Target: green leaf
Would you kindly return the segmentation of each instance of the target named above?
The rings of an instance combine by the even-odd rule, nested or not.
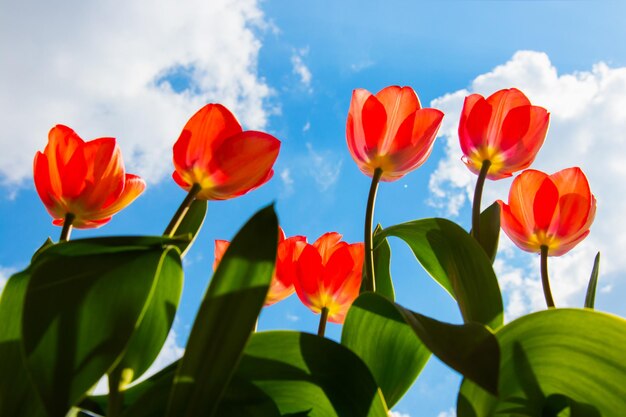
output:
[[[492,263],[495,261],[498,247],[500,231],[500,205],[495,201],[493,204],[483,211],[481,213],[479,217],[480,231],[480,235],[476,238],[488,256]]]
[[[236,374],[221,405],[217,415],[248,416],[264,416],[355,417],[387,417],[388,412],[381,394],[373,377],[363,362],[348,349],[330,340],[305,333],[281,331],[255,333],[250,340]],[[260,405],[268,414],[258,412],[256,404]],[[274,404],[278,411],[272,409],[270,401]]]
[[[29,268],[10,277],[0,297],[0,416],[23,416],[36,417],[45,415],[43,407],[35,389],[30,380],[27,373],[21,345],[21,321],[24,297],[28,283],[31,277]]]
[[[171,395],[167,415],[173,417],[185,416],[214,415],[217,406],[235,370],[247,341],[254,328],[258,316],[263,306],[273,273],[278,241],[278,223],[273,207],[269,206],[255,214],[235,237],[229,246],[212,279],[193,326],[187,345],[186,352],[179,365]]]
[[[205,218],[207,210],[207,200],[199,200],[195,199],[191,204],[188,211],[183,218],[176,231],[176,236],[189,236],[192,238],[187,242],[182,242],[178,245],[181,252],[181,257],[184,257],[187,252],[195,240],[199,231],[201,228]]]
[[[487,393],[469,381],[463,381],[459,395],[457,412],[459,417],[475,416],[508,415],[542,416],[555,406],[555,395],[565,397],[565,402],[570,408],[572,416],[622,416],[626,407],[626,362],[623,357],[626,344],[626,319],[586,309],[559,309],[547,310],[521,317],[495,332],[501,348],[501,359],[498,398]]]
[[[383,295],[394,302],[395,298],[395,294],[392,280],[390,272],[391,250],[388,242],[386,238],[378,238],[377,234],[381,234],[382,228],[380,224],[378,224],[374,232],[374,267],[376,287],[376,292]]]
[[[387,404],[390,408],[394,406],[411,386],[427,362],[430,357],[431,353],[416,335],[412,327],[405,322],[405,317],[392,302],[376,293],[363,293],[353,303],[347,315],[342,332],[341,343],[353,351],[367,364],[383,394]]]
[[[585,307],[593,309],[595,304],[595,297],[596,293],[599,270],[600,256],[600,252],[598,252],[594,260],[594,263],[587,290],[584,306]]]
[[[434,218],[413,221],[386,228],[379,234],[380,238],[395,236],[404,240],[409,246],[424,269],[452,296],[456,299],[465,322],[475,321],[496,329],[503,324],[503,306],[499,286],[489,258],[477,241],[458,225],[446,219]]]
[[[22,322],[23,344],[28,371],[50,417],[64,416],[72,405],[78,402],[83,396],[115,362],[124,351],[133,333],[143,317],[162,271],[171,271],[181,266],[178,249],[168,243],[180,241],[165,238],[118,237],[114,238],[75,240],[51,246],[36,255],[31,265],[31,278],[25,293]]]
[[[496,338],[489,328],[479,323],[473,322],[457,325],[441,322],[398,306],[403,313],[407,322],[426,346],[431,351],[441,360],[449,366],[490,392],[496,394],[498,387],[498,370],[500,358],[500,350]]]
[[[160,272],[157,276],[155,286],[147,308],[139,325],[134,332],[127,346],[123,356],[115,366],[121,371],[122,378],[121,385],[127,384],[141,376],[152,364],[160,352],[167,338],[177,310],[183,286],[183,270],[180,262],[167,262],[162,265]]]

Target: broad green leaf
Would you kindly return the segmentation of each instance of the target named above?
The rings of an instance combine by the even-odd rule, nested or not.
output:
[[[348,349],[328,339],[305,333],[282,331],[256,333],[252,336],[232,382],[218,412],[218,416],[263,416],[354,417],[387,417],[388,411],[379,389],[373,377],[363,362]],[[279,412],[273,411],[267,401],[272,401]],[[268,413],[258,413],[256,404]]]
[[[498,388],[500,352],[497,340],[489,328],[479,323],[473,322],[457,325],[441,322],[398,306],[404,315],[406,320],[424,344],[429,349],[441,360],[449,366],[490,392],[496,394]]]
[[[352,305],[347,315],[342,332],[341,343],[357,354],[368,366],[383,394],[387,404],[390,408],[394,406],[411,386],[427,362],[430,357],[431,353],[416,335],[413,329],[406,321],[404,316],[392,302],[376,293],[368,293],[360,295]]]
[[[269,206],[255,214],[233,239],[212,279],[198,313],[188,340],[185,355],[180,361],[171,395],[167,415],[171,417],[194,416],[212,416],[236,368],[246,343],[254,328],[258,316],[263,306],[273,273],[277,247],[278,233],[278,223],[273,207]]]
[[[593,309],[595,304],[595,297],[596,293],[599,270],[600,256],[600,252],[598,252],[595,258],[590,279],[588,286],[584,305],[585,307]]]
[[[445,219],[434,218],[413,221],[389,227],[383,230],[378,236],[382,238],[390,236],[399,237],[407,243],[423,267],[458,303],[462,316],[466,322],[474,321],[496,329],[503,324],[503,305],[498,282],[489,259],[479,243],[457,224]]]
[[[179,241],[165,238],[115,238],[75,240],[51,246],[36,255],[31,265],[31,278],[25,293],[22,322],[23,344],[28,371],[50,417],[63,416],[111,367],[124,351],[134,331],[143,317],[162,271],[170,272],[180,266],[179,249],[167,243]]]
[[[44,416],[44,409],[30,380],[27,373],[21,345],[21,320],[24,297],[30,277],[30,270],[27,269],[10,277],[0,297],[0,416],[27,416],[31,417]]]
[[[183,270],[180,262],[167,262],[162,265],[161,272],[157,275],[154,290],[140,323],[134,332],[120,361],[116,364],[116,368],[121,370],[122,380],[122,385],[127,384],[141,376],[152,364],[160,352],[162,347],[166,340],[177,310],[183,286]]]
[[[571,416],[587,417],[600,416],[610,417],[623,415],[626,408],[626,362],[624,354],[626,343],[626,319],[586,309],[551,309],[521,317],[495,332],[501,348],[501,357],[498,399],[487,393],[469,381],[464,380],[459,395],[457,412],[459,417],[500,415],[541,416],[563,404],[569,407]]]
[[[181,257],[184,257],[186,253],[192,245],[197,235],[201,228],[205,218],[207,210],[207,200],[194,200],[183,218],[176,231],[176,236],[189,236],[191,237],[190,241],[179,244],[179,248],[181,251]]]
[[[481,213],[479,217],[480,231],[480,235],[476,237],[479,243],[485,251],[492,263],[495,261],[498,247],[500,231],[500,205],[495,201],[493,204],[483,211]]]

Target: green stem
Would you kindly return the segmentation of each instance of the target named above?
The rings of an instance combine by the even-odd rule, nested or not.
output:
[[[478,239],[480,232],[480,224],[481,202],[484,185],[491,163],[489,160],[484,160],[481,169],[479,173],[476,185],[475,190],[472,209],[472,236]]]
[[[379,182],[383,172],[381,168],[376,168],[373,175],[366,207],[366,211],[364,232],[365,258],[364,262],[365,266],[365,284],[362,290],[374,292],[376,288],[375,282],[374,263],[373,238],[373,218],[376,196]]]
[[[546,245],[542,245],[541,248],[541,261],[540,259],[541,276],[544,294],[548,308],[554,308],[555,306],[550,287],[548,273],[548,264],[547,266],[548,258],[548,248]]]
[[[201,189],[200,184],[193,184],[185,198],[172,218],[170,222],[166,228],[163,234],[166,236],[171,237],[175,234],[179,226],[194,200]]]
[[[320,320],[318,328],[318,336],[323,337],[324,337],[325,333],[326,325],[328,318],[329,311],[327,307],[323,307],[325,308],[322,308]]]
[[[117,367],[108,375],[108,386],[109,390],[108,397],[108,404],[107,417],[116,417],[120,415],[122,411],[123,407],[123,393],[119,389],[121,378],[122,371],[121,368]]]
[[[72,224],[75,219],[75,215],[71,213],[67,213],[65,217],[59,241],[60,242],[68,241],[70,238],[71,233],[72,229]]]

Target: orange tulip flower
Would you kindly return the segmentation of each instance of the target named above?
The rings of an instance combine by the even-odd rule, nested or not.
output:
[[[333,232],[322,235],[314,244],[303,244],[302,252],[298,260],[297,271],[294,281],[296,292],[303,303],[315,313],[322,313],[325,308],[329,321],[337,323],[343,323],[346,314],[353,301],[357,298],[361,284],[364,255],[364,247],[362,243],[349,244],[341,241],[342,235],[338,233]]]
[[[363,89],[357,89],[353,91],[347,122],[347,143],[351,154],[362,172],[373,178],[377,168],[382,169],[381,181],[394,181],[423,164],[430,154],[444,114],[439,110],[428,108],[421,108],[420,102],[412,87],[389,86],[374,95]]]
[[[207,104],[189,119],[173,148],[173,157],[175,168],[173,178],[182,188],[189,191],[195,184],[198,188],[197,199],[208,200],[225,200],[241,195],[260,186],[269,180],[273,174],[272,167],[278,155],[280,143],[276,138],[266,133],[255,131],[243,131],[237,120],[227,108],[219,104]]]
[[[596,213],[596,200],[591,191],[587,180],[580,168],[568,168],[551,175],[535,170],[526,170],[513,181],[509,195],[509,204],[498,201],[502,211],[501,218],[503,230],[516,245],[525,251],[540,253],[542,246],[547,248],[547,256],[559,256],[568,252],[587,236]]]
[[[283,229],[279,227],[279,239],[277,251],[276,266],[265,302],[265,306],[269,306],[282,300],[294,293],[293,278],[296,272],[296,263],[304,245],[300,245],[299,242],[306,243],[306,237],[302,236],[293,236],[286,239]],[[220,262],[230,243],[225,240],[216,240],[215,244],[213,269],[216,270]]]
[[[34,180],[37,191],[47,210],[53,218],[53,224],[63,226],[67,217],[71,220],[71,226],[78,228],[96,228],[108,222],[112,216],[132,202],[145,188],[145,183],[138,175],[126,174],[120,150],[114,138],[102,138],[84,142],[71,128],[58,124],[50,130],[48,143],[43,153],[37,152],[34,161]]]
[[[544,108],[531,105],[525,94],[514,88],[497,91],[486,99],[478,94],[472,94],[465,99],[459,126],[460,145],[464,155],[462,160],[473,173],[479,174],[485,160],[490,163],[486,177],[493,180],[509,177],[515,172],[528,168],[535,158],[545,139],[549,122],[549,114]]]

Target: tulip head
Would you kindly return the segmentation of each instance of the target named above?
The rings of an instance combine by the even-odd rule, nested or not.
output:
[[[473,173],[478,174],[485,160],[491,162],[486,178],[494,180],[509,177],[515,172],[528,168],[535,158],[545,139],[549,122],[549,114],[544,108],[531,105],[525,94],[514,88],[497,91],[486,99],[478,94],[472,94],[465,99],[459,126],[460,145],[464,155],[462,160]]]
[[[353,93],[348,116],[346,133],[348,147],[353,158],[362,172],[371,177],[378,167],[382,170],[381,181],[394,181],[423,164],[430,154],[444,114],[439,110],[421,107],[418,97],[411,87],[389,86],[374,95],[363,89],[356,89]]]
[[[276,138],[266,133],[255,131],[243,131],[237,120],[227,108],[219,104],[207,104],[189,119],[173,148],[173,157],[175,168],[173,178],[183,189],[188,190],[195,184],[201,186],[196,198],[206,200],[223,200],[242,195],[260,186],[269,180],[273,174],[272,167],[278,155],[280,143]]]
[[[112,216],[132,202],[145,188],[145,182],[137,176],[126,173],[120,150],[114,138],[102,138],[84,142],[71,128],[57,124],[49,133],[48,143],[43,152],[37,152],[34,161],[34,180],[36,189],[47,210],[53,218],[53,224],[63,226],[67,214],[73,214],[72,226],[78,228],[96,228],[108,222]]]
[[[276,261],[276,265],[272,279],[264,305],[269,306],[283,300],[295,292],[293,278],[296,273],[296,266],[298,258],[304,246],[302,244],[306,243],[306,238],[303,236],[293,236],[286,239],[283,229],[279,227],[279,237]],[[229,245],[229,242],[224,240],[216,240],[215,245],[213,269],[216,270],[221,260]]]
[[[548,247],[548,256],[559,256],[568,252],[587,236],[596,213],[596,200],[590,189],[587,179],[580,168],[568,168],[551,175],[535,170],[527,170],[515,178],[510,189],[508,204],[498,200],[501,210],[501,222],[503,230],[516,245],[525,251],[540,253],[542,245]]]
[[[349,308],[358,295],[361,284],[364,255],[364,245],[360,243],[350,244],[341,241],[342,235],[332,232],[323,235],[313,244],[298,243],[303,248],[297,263],[297,269],[294,281],[296,292],[303,303],[315,313],[321,313],[323,308],[328,308],[328,318],[331,322],[342,323]]]

